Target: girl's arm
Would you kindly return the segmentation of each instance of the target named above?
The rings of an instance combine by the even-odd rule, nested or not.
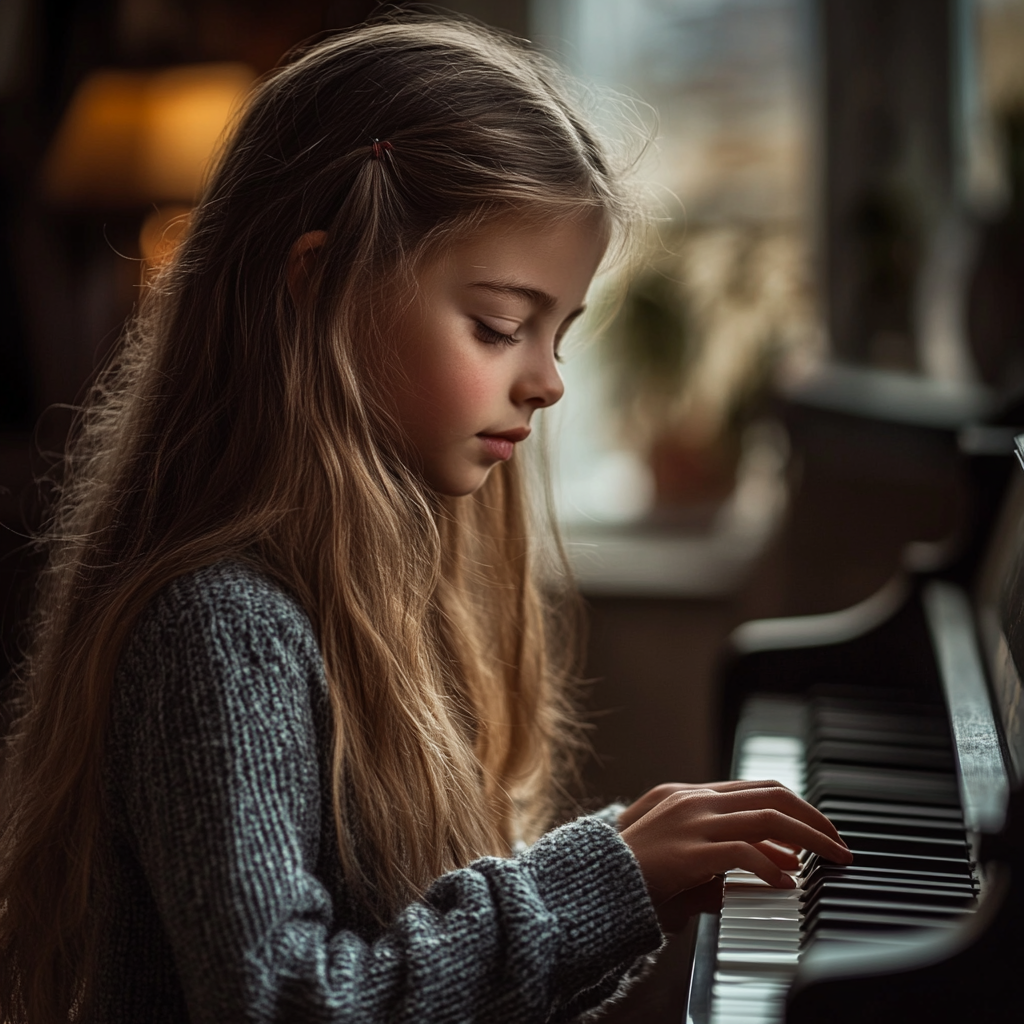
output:
[[[324,882],[331,828],[322,828],[331,803],[322,783],[326,705],[322,668],[310,625],[292,601],[254,573],[241,567],[216,566],[174,582],[148,611],[128,646],[119,671],[110,770],[125,822],[152,895],[152,906],[132,906],[127,927],[159,928],[166,934],[191,1021],[250,1021],[545,1021],[555,1008],[574,1013],[610,993],[637,957],[658,947],[662,938],[637,862],[613,827],[586,817],[548,833],[518,859],[486,858],[439,878],[422,900],[404,909],[389,928],[371,940],[358,933]],[[114,970],[152,973],[153,965],[127,961]]]

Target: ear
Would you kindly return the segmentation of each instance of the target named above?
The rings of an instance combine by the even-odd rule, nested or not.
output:
[[[326,231],[319,230],[305,233],[296,240],[290,250],[287,266],[287,282],[290,294],[296,306],[302,306],[308,298],[310,280],[313,274],[317,256],[327,237]]]

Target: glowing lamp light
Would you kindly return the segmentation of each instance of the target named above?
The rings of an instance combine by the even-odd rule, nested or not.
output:
[[[184,66],[158,72],[98,71],[86,79],[76,92],[53,141],[43,168],[43,192],[53,203],[79,207],[134,207],[157,203],[193,203],[230,124],[255,80],[255,73],[247,65],[231,63]]]
[[[173,204],[156,208],[143,221],[139,235],[139,247],[142,264],[142,284],[147,284],[154,272],[162,268],[174,255],[176,248],[188,229],[192,212],[190,207]]]

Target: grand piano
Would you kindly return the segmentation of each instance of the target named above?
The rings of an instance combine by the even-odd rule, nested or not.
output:
[[[1013,445],[1024,467],[1024,436],[996,427],[962,438],[977,485],[974,523],[955,558],[939,545],[917,545],[908,552],[906,567],[868,601],[834,614],[749,622],[734,632],[722,682],[723,743],[733,778],[777,778],[829,815],[854,853],[854,864],[843,868],[810,855],[802,863],[795,890],[774,890],[742,870],[727,874],[722,913],[700,917],[685,1024],[815,1024],[1024,1021],[1024,912],[1024,474],[1012,458]]]

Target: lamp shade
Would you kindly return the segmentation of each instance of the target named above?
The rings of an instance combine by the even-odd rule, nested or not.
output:
[[[43,167],[43,194],[57,204],[82,207],[131,207],[164,202],[193,203],[198,196],[206,174],[233,119],[255,79],[254,71],[244,64],[204,64],[153,72],[98,71],[86,78],[76,92],[57,131]]]

